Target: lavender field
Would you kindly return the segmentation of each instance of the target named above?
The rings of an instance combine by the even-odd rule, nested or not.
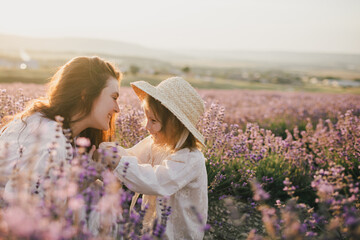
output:
[[[232,90],[198,90],[206,102],[206,111],[199,126],[206,139],[206,146],[203,151],[207,160],[210,207],[208,225],[199,216],[199,231],[206,231],[205,239],[360,239],[359,187],[360,169],[360,95],[342,95],[338,94],[287,92]],[[128,214],[131,192],[119,188],[118,184],[109,173],[104,174],[104,184],[80,191],[76,184],[94,171],[87,163],[86,154],[80,152],[72,162],[73,167],[58,178],[49,180],[46,195],[42,200],[26,192],[28,187],[25,183],[30,175],[13,175],[18,185],[18,192],[22,194],[22,199],[1,200],[0,219],[0,239],[90,239],[107,239],[111,236],[133,239],[156,239],[160,238],[167,221],[162,221],[155,225],[153,231],[140,236],[140,223],[144,213],[137,207],[135,212]],[[119,102],[121,110],[117,122],[117,141],[121,146],[130,147],[146,136],[146,132],[142,125],[143,115],[138,99],[130,88],[122,88]],[[45,87],[41,85],[13,84],[1,84],[0,89],[0,113],[1,127],[6,121],[5,116],[13,115],[22,110],[28,101],[45,94]],[[87,228],[90,211],[97,207],[103,216],[102,229],[96,238]],[[261,216],[262,224],[258,228],[245,226],[244,221],[249,221],[256,216]],[[226,214],[220,217],[217,211],[219,202],[228,206]],[[245,210],[240,212],[232,206],[235,201],[245,206]],[[115,228],[106,220],[115,218],[119,228]],[[0,149],[0,168],[2,158],[6,153],[6,149]],[[109,206],[117,206],[120,212],[114,213]],[[229,235],[228,227],[236,229]],[[85,220],[80,220],[83,213]],[[56,189],[49,187],[56,185]]]

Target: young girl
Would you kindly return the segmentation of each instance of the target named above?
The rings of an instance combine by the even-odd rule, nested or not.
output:
[[[145,232],[153,227],[154,219],[160,220],[162,215],[162,209],[165,203],[171,211],[166,225],[165,236],[169,239],[202,239],[204,235],[202,228],[206,224],[208,207],[207,184],[207,175],[204,156],[199,149],[204,143],[204,138],[195,126],[204,111],[204,103],[200,96],[190,84],[180,77],[174,77],[165,80],[155,87],[142,80],[131,84],[135,92],[143,104],[147,122],[146,127],[150,135],[132,148],[125,151],[120,146],[118,151],[122,156],[109,162],[114,174],[131,190],[143,196],[142,207],[148,206],[143,224]],[[99,148],[106,148],[112,143],[102,143]],[[166,197],[165,201],[162,197]]]
[[[52,78],[46,98],[37,99],[23,112],[18,115],[0,131],[0,152],[7,152],[1,163],[0,172],[1,176],[0,187],[0,198],[3,191],[7,194],[14,192],[11,176],[16,168],[16,174],[33,173],[33,177],[29,189],[34,194],[42,194],[42,181],[47,173],[45,173],[50,164],[57,166],[69,166],[68,161],[72,159],[72,139],[77,136],[89,137],[92,145],[98,146],[101,141],[110,141],[115,125],[115,114],[119,112],[117,101],[119,94],[119,86],[121,75],[112,64],[97,57],[76,57],[68,62],[58,70]],[[63,129],[70,129],[69,138],[64,135]],[[60,125],[56,120],[63,121]]]

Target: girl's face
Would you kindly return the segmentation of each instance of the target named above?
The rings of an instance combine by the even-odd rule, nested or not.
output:
[[[154,113],[153,112],[150,108],[145,108],[144,111],[145,111],[146,119],[146,129],[150,134],[152,137],[154,141],[154,143],[158,143],[156,144],[162,143],[165,139],[165,137],[163,133],[161,132],[162,126],[161,122],[156,118]]]
[[[108,130],[110,126],[110,122],[111,118],[114,114],[119,112],[119,107],[117,101],[119,94],[119,82],[115,78],[111,77],[107,80],[106,87],[102,90],[100,94],[94,101],[90,115],[89,122],[92,128],[104,130]]]

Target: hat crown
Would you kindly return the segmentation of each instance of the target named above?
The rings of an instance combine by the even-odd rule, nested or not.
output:
[[[204,103],[201,97],[198,93],[187,81],[180,77],[172,77],[163,81],[156,87],[159,93],[171,103],[175,105],[190,121],[194,125],[196,125],[200,117],[204,112]]]

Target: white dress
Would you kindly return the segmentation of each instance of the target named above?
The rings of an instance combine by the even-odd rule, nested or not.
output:
[[[166,197],[167,206],[171,206],[171,212],[166,226],[165,237],[169,239],[202,239],[204,235],[203,229],[207,219],[208,204],[207,183],[207,175],[204,155],[198,150],[182,149],[172,154],[164,154],[152,151],[153,142],[151,137],[147,137],[132,148],[127,150],[128,154],[134,156],[123,156],[113,173],[131,190],[144,195],[142,205],[148,204],[149,207],[145,216],[144,223],[144,228],[151,228],[155,218],[161,220],[162,197]],[[125,177],[123,172],[126,167]],[[195,207],[195,212],[192,207]]]
[[[0,194],[4,192],[6,195],[12,192],[12,180],[9,178],[13,171],[15,164],[19,174],[26,173],[29,169],[33,169],[34,176],[30,188],[31,192],[40,189],[35,189],[35,185],[38,178],[43,174],[49,163],[50,156],[53,164],[59,165],[63,162],[65,167],[67,166],[66,159],[72,159],[72,148],[62,131],[62,129],[56,121],[43,117],[41,113],[36,113],[24,118],[25,124],[19,117],[13,120],[0,131],[0,173],[1,177],[0,182]]]

